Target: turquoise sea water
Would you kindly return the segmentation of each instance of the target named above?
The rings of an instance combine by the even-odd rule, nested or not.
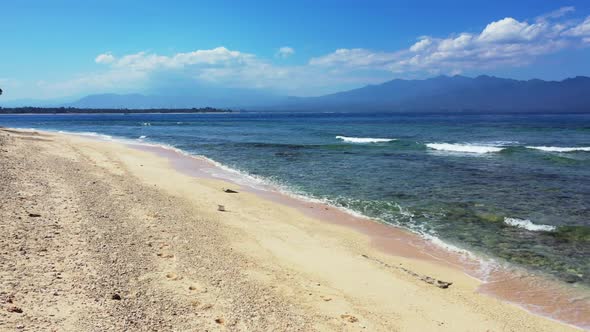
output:
[[[533,114],[521,115],[368,114],[236,113],[232,114],[40,115],[0,115],[1,126],[102,134],[145,142],[166,144],[196,155],[203,155],[225,165],[281,186],[293,192],[324,200],[386,222],[439,238],[448,243],[497,260],[544,272],[564,281],[590,285],[590,114],[554,115]]]

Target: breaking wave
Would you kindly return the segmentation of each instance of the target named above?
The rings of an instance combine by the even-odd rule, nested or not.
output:
[[[536,224],[527,219],[522,219],[505,217],[504,219],[504,223],[508,225],[524,229],[531,231],[543,231],[550,232],[556,230],[556,226],[546,225]]]
[[[336,138],[346,142],[353,143],[381,143],[394,141],[397,139],[387,138],[372,138],[354,137],[340,136],[336,136]]]
[[[466,153],[474,153],[479,154],[499,152],[503,150],[506,147],[489,146],[483,145],[461,144],[439,143],[429,143],[425,145],[431,149],[441,151],[453,152]]]
[[[95,132],[80,132],[66,131],[60,130],[54,131],[56,130],[51,130],[43,129],[44,131],[53,132],[57,132],[63,134],[73,135],[90,137],[98,139],[110,141],[113,140],[113,136],[104,134],[102,134]]]
[[[526,148],[530,149],[534,149],[547,152],[578,152],[576,151],[590,152],[590,147],[562,147],[542,146],[526,146]]]

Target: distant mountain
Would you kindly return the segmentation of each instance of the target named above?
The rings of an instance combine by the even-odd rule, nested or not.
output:
[[[41,101],[36,100],[5,102],[1,106],[58,106],[82,108],[121,109],[179,108],[183,109],[207,107],[275,111],[323,111],[346,112],[380,111],[395,112],[438,112],[442,111],[509,112],[549,111],[554,112],[590,112],[590,78],[581,76],[560,81],[545,81],[536,79],[524,81],[486,76],[472,78],[461,76],[440,76],[422,80],[408,80],[396,79],[377,85],[371,85],[356,89],[317,97],[284,97],[262,90],[201,87],[189,90],[173,89],[162,89],[158,91],[161,95],[151,94],[102,94],[90,95],[73,102]],[[170,95],[174,93],[181,94],[177,96]]]
[[[135,94],[103,94],[89,95],[74,102],[63,105],[67,107],[86,108],[120,109],[120,108],[139,109],[162,108],[197,108],[204,107],[227,108],[233,108],[258,107],[262,105],[274,104],[282,102],[285,98],[261,91],[255,90],[225,89],[221,90],[211,90],[205,92],[201,92],[197,94],[172,96]]]
[[[461,76],[440,76],[423,80],[407,80],[397,79],[380,84],[318,97],[304,98],[290,98],[288,102],[272,107],[279,110],[352,111],[390,111],[394,112],[413,111],[586,111],[590,112],[590,78],[581,76],[560,81],[527,80],[523,81],[486,76],[472,78]]]

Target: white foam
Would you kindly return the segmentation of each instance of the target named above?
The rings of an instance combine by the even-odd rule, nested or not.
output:
[[[536,224],[527,219],[522,219],[505,217],[504,219],[504,223],[508,225],[516,227],[525,229],[531,231],[553,231],[557,228],[555,226],[547,225]]]
[[[14,128],[20,130],[18,131],[31,132],[35,132],[40,131],[34,128],[20,128],[16,127]]]
[[[590,147],[562,147],[542,146],[526,146],[526,148],[539,150],[549,152],[575,152],[577,151],[590,152]]]
[[[458,247],[449,243],[445,242],[438,237],[433,235],[421,232],[418,234],[435,245],[439,247],[458,254],[464,255],[470,258],[474,259],[478,259],[480,257],[475,256],[471,251],[461,248]]]
[[[429,143],[425,145],[431,149],[441,151],[453,152],[466,153],[472,153],[481,154],[499,152],[503,150],[503,147],[490,146],[484,145],[462,144],[438,143]]]
[[[144,135],[143,135],[142,135],[138,138],[140,139],[144,139],[148,137]]]
[[[507,146],[513,146],[518,145],[521,143],[518,141],[513,141],[499,140],[497,141],[493,141],[489,143],[490,145],[497,146],[502,146],[500,147]]]
[[[350,143],[379,143],[395,141],[397,139],[387,138],[372,138],[352,137],[340,136],[336,136],[336,138]]]
[[[417,234],[426,240],[441,248],[461,255],[467,258],[478,261],[482,264],[486,263],[486,260],[470,251],[445,242],[435,235],[429,234],[425,231],[417,228],[407,227],[390,223],[380,218],[370,217],[362,213],[340,205],[326,198],[316,198],[296,191],[292,188],[270,178],[253,175],[241,170],[227,166],[203,155],[196,155],[175,147],[169,144],[132,141],[122,138],[114,138],[110,136],[96,133],[89,133],[67,132],[68,134],[92,136],[98,138],[108,137],[109,140],[116,141],[127,144],[157,147],[173,151],[187,157],[203,160],[214,166],[210,169],[204,169],[202,170],[212,176],[222,179],[231,181],[239,185],[248,186],[255,189],[262,190],[277,191],[290,197],[308,202],[324,204],[358,218],[382,223],[407,229]],[[400,214],[411,219],[415,216],[411,212],[396,204],[399,209]],[[486,279],[476,275],[475,277],[482,281]]]
[[[95,132],[79,132],[63,131],[59,130],[58,133],[66,134],[71,135],[84,136],[96,138],[98,139],[112,141],[113,137],[109,135],[97,133]],[[46,131],[52,131],[50,130],[42,129]]]

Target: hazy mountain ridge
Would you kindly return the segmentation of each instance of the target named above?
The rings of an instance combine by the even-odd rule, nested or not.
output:
[[[285,97],[259,90],[237,89],[221,89],[199,90],[191,95],[169,96],[142,94],[115,94],[111,93],[90,95],[70,103],[43,105],[37,100],[35,105],[22,106],[60,106],[82,108],[120,109],[181,108],[208,107],[276,111],[324,111],[347,112],[378,111],[402,112],[407,111],[502,111],[558,111],[590,112],[590,77],[580,76],[559,81],[547,81],[536,79],[526,81],[485,76],[471,78],[463,76],[439,76],[433,78],[418,80],[395,79],[378,85],[369,85],[361,88],[315,97]]]
[[[144,94],[135,93],[129,94],[115,94],[111,93],[103,94],[89,95],[64,106],[80,108],[103,108],[107,109],[128,108],[140,109],[161,108],[191,108],[198,107],[232,108],[257,107],[270,104],[278,103],[285,98],[259,90],[233,89],[209,89],[205,91],[200,90],[191,95],[187,94],[183,95],[166,95]]]
[[[545,81],[536,79],[525,81],[484,76],[473,78],[461,76],[440,76],[423,80],[405,80],[397,79],[380,84],[318,97],[291,100],[288,104],[276,106],[281,109],[360,111],[487,111],[590,111],[590,78],[581,76],[560,81]]]

